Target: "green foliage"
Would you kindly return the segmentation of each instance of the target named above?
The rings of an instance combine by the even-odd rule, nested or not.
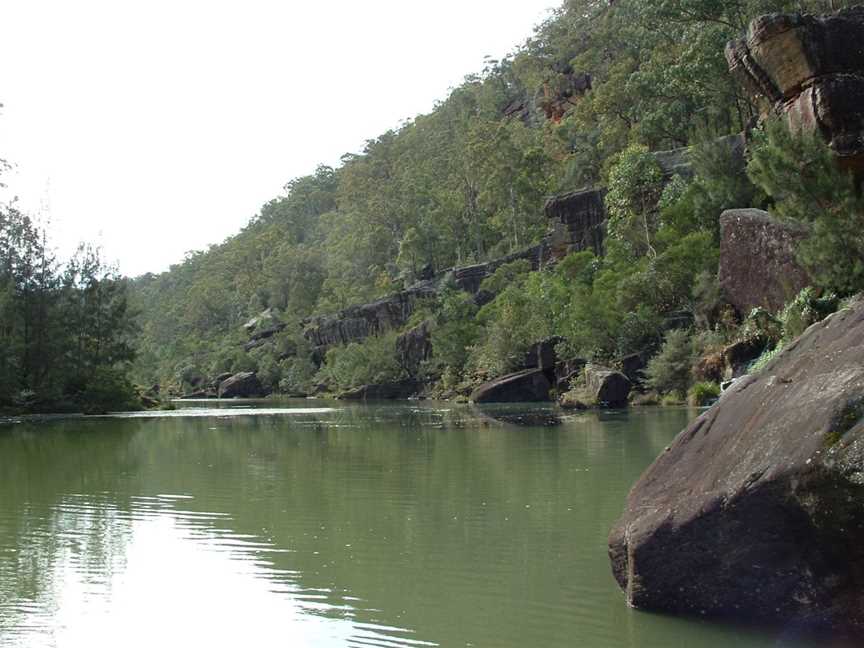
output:
[[[813,233],[799,245],[799,257],[812,276],[817,287],[843,294],[850,294],[864,288],[864,229],[860,226],[864,215],[864,201],[850,173],[842,171],[827,144],[815,133],[791,133],[784,123],[778,120],[767,124],[763,131],[756,136],[747,173],[774,201],[773,211],[779,216],[809,223]]]
[[[839,306],[839,298],[832,293],[819,298],[813,288],[807,286],[794,299],[785,306],[779,317],[783,330],[783,340],[790,341],[801,335],[809,326],[820,321],[837,310]]]
[[[783,338],[783,322],[774,315],[765,309],[757,307],[753,309],[742,324],[739,333],[740,340],[750,340],[762,342],[768,346],[773,346],[779,343]]]
[[[695,406],[703,406],[709,404],[719,398],[721,391],[720,386],[714,382],[698,382],[691,387],[688,393],[688,403]]]
[[[608,177],[608,191],[605,200],[609,216],[608,235],[622,242],[630,254],[635,256],[656,255],[652,241],[656,226],[656,208],[663,190],[663,178],[662,171],[656,159],[645,146],[632,145],[613,158]]]
[[[63,268],[55,260],[48,246],[46,233],[27,216],[13,207],[0,207],[0,346],[0,405],[29,410],[43,410],[56,408],[92,411],[133,407],[137,404],[132,386],[124,376],[134,356],[130,343],[135,330],[127,299],[127,282],[102,260],[97,250],[83,245]]]
[[[531,263],[523,258],[503,265],[497,268],[493,274],[483,280],[479,290],[489,292],[493,294],[497,294],[503,291],[507,286],[531,272]]]
[[[361,344],[353,343],[343,347],[334,347],[327,352],[326,361],[316,378],[316,381],[324,382],[341,391],[369,384],[379,384],[404,379],[403,371],[396,359],[395,346],[396,334],[389,334],[378,337],[370,337]]]
[[[447,374],[456,382],[467,362],[470,352],[479,339],[483,331],[482,326],[475,320],[478,310],[470,296],[460,291],[453,285],[445,287],[440,299],[440,307],[435,317],[431,335],[434,361],[440,370],[451,369]]]
[[[680,329],[668,331],[665,336],[663,344],[659,353],[649,361],[646,371],[649,386],[661,393],[674,393],[680,395],[686,394],[691,381],[691,369],[693,362],[693,348],[690,331]]]

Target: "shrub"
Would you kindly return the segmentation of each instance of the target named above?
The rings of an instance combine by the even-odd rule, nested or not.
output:
[[[681,395],[686,394],[691,380],[691,369],[693,362],[693,347],[689,331],[683,330],[673,330],[666,333],[664,342],[659,353],[649,361],[646,371],[648,386],[664,394],[675,393]]]
[[[782,121],[776,120],[768,123],[762,131],[755,134],[748,174],[775,202],[773,209],[779,216],[811,223],[813,234],[799,244],[798,256],[808,269],[818,287],[847,294],[864,288],[864,229],[861,224],[864,213],[864,201],[851,174],[840,169],[833,153],[821,137],[814,133],[793,134]]]
[[[837,310],[840,304],[839,298],[831,292],[823,297],[817,297],[814,288],[808,287],[802,290],[795,298],[786,305],[779,317],[783,330],[783,339],[789,341],[799,336],[811,325],[820,321]]]
[[[404,378],[404,372],[397,360],[395,347],[396,333],[367,338],[363,343],[353,343],[343,347],[334,347],[327,352],[324,365],[316,378],[337,388],[343,390],[367,384],[377,384],[395,381]]]
[[[703,406],[709,404],[718,398],[721,392],[720,386],[715,382],[698,382],[691,387],[688,394],[688,401],[691,405],[698,406]]]

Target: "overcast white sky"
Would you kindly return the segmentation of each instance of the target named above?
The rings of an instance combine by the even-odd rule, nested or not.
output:
[[[128,275],[164,270],[190,250],[203,248],[238,231],[291,178],[311,172],[319,162],[336,165],[344,152],[358,152],[365,141],[429,109],[467,74],[481,71],[485,54],[498,59],[524,41],[557,0],[441,0],[291,1],[145,0],[1,0],[0,15],[4,35],[0,41],[0,155],[17,165],[4,179],[10,188],[1,196],[19,195],[23,207],[34,211],[48,207],[55,244],[64,255],[80,241],[96,242]]]

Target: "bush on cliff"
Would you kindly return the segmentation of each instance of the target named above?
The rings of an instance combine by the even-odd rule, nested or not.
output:
[[[327,352],[326,361],[316,377],[317,382],[323,382],[339,390],[346,390],[364,385],[383,384],[404,379],[404,371],[398,363],[395,350],[397,334],[391,333],[376,337],[370,337],[362,343],[353,343],[343,347],[333,347]]]
[[[691,383],[691,370],[694,360],[693,347],[689,330],[669,330],[665,336],[663,345],[659,353],[649,361],[646,371],[648,378],[648,385],[662,394],[676,394],[682,397],[686,394]]]
[[[864,287],[864,200],[850,172],[842,171],[829,147],[819,135],[807,133],[792,134],[781,120],[768,122],[762,130],[755,133],[751,159],[748,166],[749,176],[774,200],[772,211],[780,216],[810,223],[813,234],[800,244],[798,252],[800,259],[810,273],[817,287],[848,296]]]

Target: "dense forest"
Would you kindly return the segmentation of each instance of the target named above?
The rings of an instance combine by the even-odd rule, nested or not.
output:
[[[51,249],[46,231],[13,205],[0,206],[0,348],[0,412],[35,411],[102,413],[110,409],[126,409],[140,406],[140,401],[128,377],[131,362],[134,357],[133,343],[135,323],[128,305],[128,281],[102,259],[99,250],[83,244],[69,261],[60,265]]]
[[[852,223],[861,206],[852,178],[835,168],[828,147],[818,138],[791,134],[779,123],[757,119],[761,109],[730,74],[723,49],[729,40],[742,36],[751,18],[768,12],[837,10],[854,2],[770,0],[566,0],[514,53],[467,78],[431,111],[367,142],[363,152],[345,154],[338,168],[320,166],[309,175],[291,180],[235,237],[188,256],[161,275],[148,274],[130,281],[129,300],[137,322],[131,378],[141,385],[161,384],[163,392],[186,393],[219,375],[253,370],[269,392],[292,394],[344,390],[361,384],[398,380],[406,374],[393,351],[397,335],[424,322],[430,326],[433,352],[421,369],[435,396],[468,394],[472,385],[516,368],[526,349],[539,340],[556,339],[562,355],[611,363],[634,352],[654,356],[645,373],[656,394],[680,399],[698,383],[710,393],[717,377],[698,369],[700,361],[741,336],[760,336],[769,352],[842,297],[862,287],[861,236]],[[735,207],[766,207],[780,216],[810,222],[815,233],[799,251],[815,284],[782,313],[735,313],[724,303],[717,285],[720,212]],[[485,304],[449,285],[446,270],[507,256],[539,242],[548,228],[542,205],[552,195],[587,187],[604,187],[608,220],[603,254],[582,250],[536,273],[522,260],[505,264],[484,281]],[[311,318],[384,297],[431,276],[442,277],[440,291],[422,301],[403,328],[321,353],[304,334]],[[64,320],[65,294],[87,295],[89,289],[76,261],[41,288]],[[692,173],[666,178],[654,152],[688,147]],[[267,344],[249,347],[244,323],[262,314],[280,330]],[[746,170],[717,138],[748,132]],[[20,302],[30,292],[7,270],[7,283]],[[102,291],[125,285],[110,273],[96,282]],[[54,378],[49,391],[68,394],[71,384]],[[125,347],[111,362],[121,368],[133,354]],[[30,371],[26,352],[11,372]],[[69,346],[44,331],[39,339]],[[24,330],[19,323],[0,332]]]

